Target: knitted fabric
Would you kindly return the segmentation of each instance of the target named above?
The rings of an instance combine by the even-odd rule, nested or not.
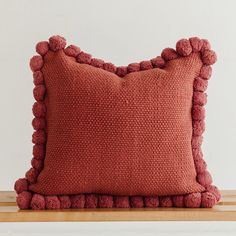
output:
[[[49,39],[49,43],[44,41],[37,44],[36,50],[41,56],[34,56],[29,63],[33,73],[35,87],[33,92],[36,102],[33,107],[34,118],[32,124],[35,131],[32,138],[34,144],[33,151],[32,168],[26,173],[26,177],[16,181],[15,189],[18,194],[17,200],[18,206],[22,209],[41,209],[115,207],[184,207],[212,207],[220,198],[220,194],[217,188],[212,185],[212,178],[206,168],[206,164],[202,157],[201,146],[204,127],[206,96],[205,92],[211,73],[211,66],[216,60],[216,55],[210,48],[208,41],[197,38],[184,39],[177,42],[176,50],[169,48],[164,49],[160,57],[138,63],[133,63],[125,67],[117,67],[111,63],[94,58],[73,45],[65,48],[66,42],[64,38],[59,36],[54,36]]]
[[[87,65],[78,63],[66,55],[63,51],[51,52],[45,56],[43,70],[47,91],[45,102],[47,109],[47,148],[44,168],[40,174],[37,183],[30,186],[31,191],[48,195],[55,194],[100,193],[119,195],[152,195],[183,194],[205,190],[196,182],[196,173],[193,160],[191,144],[192,132],[192,122],[191,113],[193,90],[193,80],[199,74],[202,64],[198,54],[192,54],[190,58],[181,58],[171,61],[165,69],[156,69],[127,74],[123,79],[109,72]]]

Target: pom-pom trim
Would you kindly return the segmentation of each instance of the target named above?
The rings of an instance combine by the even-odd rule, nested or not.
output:
[[[85,208],[131,208],[150,207],[154,208],[159,207],[213,207],[220,199],[220,193],[217,187],[213,186],[211,176],[207,170],[206,162],[203,159],[201,150],[202,136],[205,126],[204,127],[206,97],[205,90],[207,89],[208,81],[212,73],[211,65],[215,63],[217,59],[215,52],[211,50],[210,44],[207,40],[194,37],[189,39],[181,39],[176,44],[176,50],[171,48],[167,48],[163,50],[161,55],[148,61],[143,61],[139,63],[132,63],[127,66],[123,66],[117,67],[113,64],[93,57],[88,53],[81,51],[79,47],[72,45],[66,48],[66,39],[58,35],[50,37],[49,42],[45,41],[39,42],[36,46],[36,51],[39,55],[33,56],[30,62],[30,67],[33,72],[33,77],[35,86],[33,94],[36,101],[32,109],[34,117],[32,124],[35,131],[32,138],[33,145],[33,158],[31,162],[32,166],[26,173],[25,177],[16,181],[15,186],[15,190],[18,194],[17,199],[17,203],[20,209],[33,209],[37,210],[50,209]],[[98,69],[105,70],[118,76],[123,77],[130,73],[134,73],[138,71],[165,67],[166,63],[180,57],[186,57],[194,53],[200,53],[201,59],[203,64],[198,76],[195,79],[193,86],[193,95],[192,118],[193,123],[192,146],[192,150],[196,173],[196,180],[205,188],[205,192],[173,196],[117,196],[94,194],[60,195],[50,196],[38,194],[30,191],[29,188],[30,183],[35,183],[40,172],[43,168],[47,138],[46,135],[46,106],[44,103],[44,98],[47,92],[43,76],[42,69],[44,62],[43,60],[48,51],[55,52],[62,49],[66,55],[74,58],[78,63],[90,65]]]

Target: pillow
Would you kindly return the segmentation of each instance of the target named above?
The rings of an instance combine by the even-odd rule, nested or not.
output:
[[[201,149],[202,137],[205,127],[205,106],[207,97],[205,92],[212,72],[211,66],[216,60],[216,53],[210,49],[210,42],[195,37],[178,41],[175,49],[167,48],[162,51],[161,55],[150,60],[119,67],[99,59],[94,58],[88,53],[81,51],[79,47],[71,45],[66,48],[66,40],[59,36],[52,36],[48,41],[39,42],[36,46],[36,50],[39,55],[33,56],[30,63],[35,85],[33,94],[36,101],[33,106],[33,118],[32,125],[35,131],[32,136],[33,148],[33,158],[31,162],[32,167],[26,172],[25,178],[21,178],[15,182],[15,190],[17,194],[17,203],[20,209],[32,209],[99,208],[181,207],[211,207],[219,201],[220,194],[217,188],[212,185],[212,178],[207,169]]]

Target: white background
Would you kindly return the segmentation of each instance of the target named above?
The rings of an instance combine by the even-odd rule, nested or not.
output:
[[[0,190],[12,190],[15,179],[24,176],[25,171],[29,169],[32,156],[32,150],[31,135],[33,130],[31,126],[32,115],[31,108],[34,100],[32,94],[33,85],[31,72],[28,65],[30,57],[35,53],[34,48],[36,42],[47,39],[52,35],[59,34],[64,36],[70,44],[75,44],[94,56],[119,65],[126,65],[133,62],[152,58],[160,54],[162,49],[166,47],[174,47],[177,40],[193,36],[197,36],[209,39],[218,56],[218,61],[214,66],[214,72],[209,84],[207,111],[207,128],[204,134],[204,143],[203,147],[208,167],[213,176],[215,184],[221,189],[236,189],[236,173],[235,169],[236,161],[236,61],[236,0],[230,0],[133,0],[73,0],[17,0],[0,0]]]

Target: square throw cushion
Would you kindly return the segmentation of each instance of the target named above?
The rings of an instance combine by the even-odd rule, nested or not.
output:
[[[33,56],[30,62],[35,86],[33,94],[36,101],[33,106],[33,113],[34,117],[32,124],[35,131],[32,136],[33,148],[33,158],[31,162],[32,167],[26,172],[25,178],[21,178],[15,182],[18,206],[22,209],[102,208],[155,207],[211,207],[219,201],[220,194],[217,188],[212,185],[212,179],[207,169],[201,149],[202,135],[204,131],[205,106],[207,97],[205,93],[212,70],[211,66],[216,60],[216,53],[210,49],[209,41],[195,37],[178,41],[175,49],[167,48],[162,51],[161,55],[150,60],[119,67],[100,59],[92,58],[90,54],[81,51],[79,47],[72,45],[66,47],[66,40],[59,36],[53,36],[47,41],[40,42],[36,46],[36,50],[39,55]]]

